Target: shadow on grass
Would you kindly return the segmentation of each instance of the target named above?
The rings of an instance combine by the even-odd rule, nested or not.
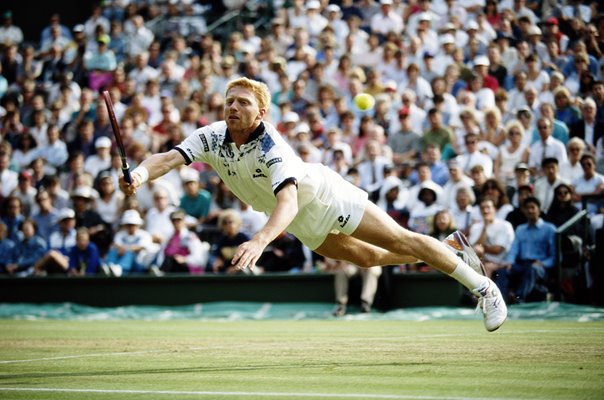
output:
[[[141,375],[152,374],[178,374],[189,373],[222,372],[257,371],[277,369],[284,370],[290,369],[313,368],[327,368],[331,369],[345,367],[392,367],[415,366],[426,366],[432,364],[427,362],[415,363],[392,362],[391,363],[307,363],[286,365],[280,364],[271,364],[230,367],[198,367],[176,368],[164,368],[121,370],[95,371],[75,372],[47,372],[8,374],[0,376],[0,382],[14,379],[67,378],[71,377],[106,376]]]

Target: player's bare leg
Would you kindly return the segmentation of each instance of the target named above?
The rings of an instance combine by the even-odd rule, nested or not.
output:
[[[485,316],[485,327],[490,331],[497,329],[506,320],[507,310],[497,287],[490,279],[479,273],[467,264],[444,244],[431,237],[412,232],[401,227],[381,209],[369,201],[360,224],[350,238],[343,235],[329,235],[321,246],[314,251],[332,258],[346,259],[362,267],[408,263],[420,260],[449,275],[464,285],[478,297]],[[460,243],[462,250],[465,245]],[[467,251],[473,252],[470,247]]]

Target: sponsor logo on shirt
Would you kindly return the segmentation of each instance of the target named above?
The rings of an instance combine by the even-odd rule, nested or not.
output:
[[[254,178],[267,178],[267,175],[264,174],[261,169],[256,169],[254,174],[251,176]]]
[[[209,146],[208,142],[206,138],[203,134],[199,134],[199,137],[202,142],[203,146],[204,152],[209,152]]]
[[[268,168],[273,165],[277,163],[282,162],[282,158],[281,157],[277,157],[270,160],[266,163],[267,167]]]

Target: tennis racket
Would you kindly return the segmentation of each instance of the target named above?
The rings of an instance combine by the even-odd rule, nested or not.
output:
[[[121,160],[122,167],[122,171],[124,176],[124,180],[129,184],[131,184],[132,180],[128,163],[127,162],[126,154],[122,139],[120,128],[117,121],[115,114],[113,104],[110,95],[109,91],[105,90],[102,94],[104,98],[105,103],[107,107],[109,117],[112,128],[116,141]]]

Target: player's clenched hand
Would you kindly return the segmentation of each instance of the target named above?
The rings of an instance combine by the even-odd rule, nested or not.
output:
[[[140,177],[135,173],[131,173],[132,184],[127,183],[122,175],[119,180],[119,186],[123,193],[127,196],[131,196],[135,194],[137,189],[137,188],[141,186],[140,181]]]
[[[260,257],[265,248],[265,244],[256,239],[253,239],[238,246],[237,250],[232,260],[232,265],[238,270],[244,271],[247,267],[251,271],[253,270],[257,261]]]

